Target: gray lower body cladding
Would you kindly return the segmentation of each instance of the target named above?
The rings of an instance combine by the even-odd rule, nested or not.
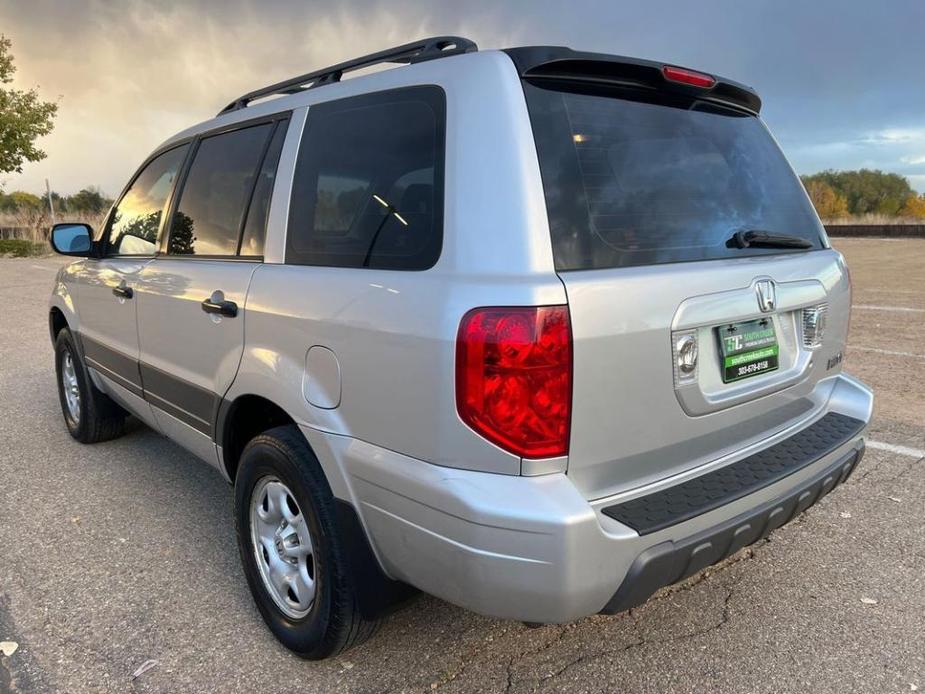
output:
[[[862,459],[864,448],[847,454],[798,488],[790,491],[785,497],[773,501],[721,524],[680,541],[667,541],[649,548],[636,558],[619,588],[601,612],[613,614],[642,604],[660,588],[680,581],[730,556],[741,549],[761,539],[802,513],[850,476]]]

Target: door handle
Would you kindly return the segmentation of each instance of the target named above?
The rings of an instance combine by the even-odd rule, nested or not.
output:
[[[231,300],[224,300],[222,292],[215,292],[211,297],[204,300],[201,303],[202,310],[207,313],[219,315],[232,318],[237,316],[238,308],[237,304]]]
[[[112,288],[112,293],[116,296],[123,299],[132,299],[134,293],[132,288],[127,286],[124,281],[117,286]]]

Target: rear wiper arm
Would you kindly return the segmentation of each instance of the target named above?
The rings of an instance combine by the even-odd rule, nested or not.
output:
[[[766,248],[788,248],[809,249],[813,248],[813,243],[807,239],[796,236],[776,234],[761,230],[751,229],[753,230],[742,230],[735,232],[731,239],[727,240],[727,247],[744,249],[749,247]]]

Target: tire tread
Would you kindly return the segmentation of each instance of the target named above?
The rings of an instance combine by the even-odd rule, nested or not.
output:
[[[308,652],[295,651],[302,657],[317,659],[335,656],[363,643],[376,633],[381,623],[379,619],[370,620],[363,617],[360,609],[355,586],[348,572],[349,562],[342,546],[336,537],[337,527],[334,496],[321,468],[303,435],[295,425],[286,425],[271,429],[255,437],[245,448],[242,459],[250,448],[259,445],[271,446],[290,460],[299,461],[298,469],[307,479],[305,480],[321,499],[321,504],[315,504],[315,511],[322,526],[335,532],[326,544],[332,556],[327,558],[332,570],[331,587],[333,591],[329,625],[322,643]],[[250,540],[242,535],[242,529],[239,524],[238,531],[239,544]]]
[[[58,379],[59,397],[61,388],[59,359],[62,351],[66,348],[70,352],[74,361],[76,374],[81,386],[81,419],[76,430],[67,425],[71,435],[81,443],[90,444],[107,441],[120,437],[124,432],[126,414],[124,410],[93,384],[76,344],[76,340],[68,327],[60,330],[55,341],[56,375]],[[62,411],[67,410],[62,400]]]

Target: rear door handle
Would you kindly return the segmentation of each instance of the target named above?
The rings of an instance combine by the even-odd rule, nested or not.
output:
[[[112,288],[112,293],[116,296],[120,298],[127,299],[132,299],[134,293],[132,288],[127,286],[124,281],[117,286]]]
[[[207,313],[219,315],[232,318],[237,316],[238,308],[237,304],[232,301],[224,299],[224,294],[220,291],[216,291],[208,298],[201,302],[202,310]]]

